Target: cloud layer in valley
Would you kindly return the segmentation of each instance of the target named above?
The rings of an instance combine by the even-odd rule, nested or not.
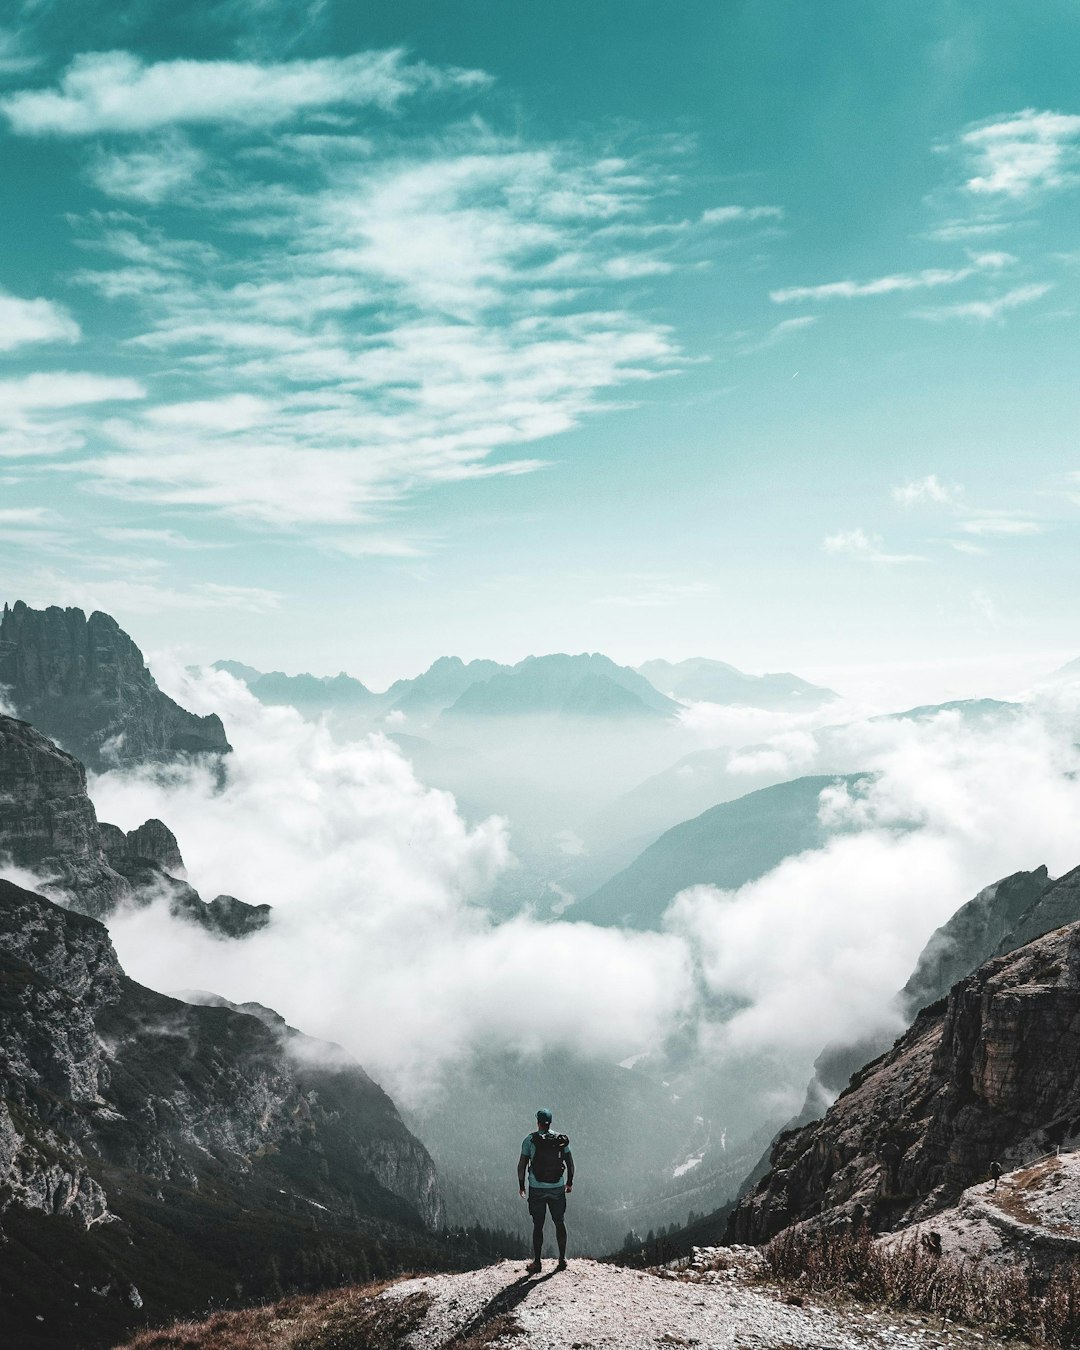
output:
[[[212,674],[174,689],[192,707],[222,710],[236,750],[223,791],[197,772],[161,778],[109,774],[92,784],[99,812],[127,828],[157,814],[177,831],[194,882],[207,897],[222,891],[276,907],[273,927],[241,944],[217,941],[168,919],[158,908],[119,917],[112,926],[121,956],[135,977],[162,988],[208,987],[229,997],[267,1002],[304,1030],[345,1043],[404,1101],[419,1101],[445,1066],[478,1047],[532,1052],[566,1046],[615,1060],[660,1047],[677,1028],[694,1027],[703,1069],[716,1076],[763,1055],[771,1067],[749,1116],[795,1108],[817,1052],[830,1040],[896,1023],[889,996],[904,983],[929,933],[975,892],[1002,875],[1046,862],[1055,875],[1078,862],[1080,797],[1074,690],[1043,695],[1024,710],[977,717],[947,712],[923,720],[868,720],[818,731],[804,724],[743,753],[769,758],[745,767],[777,781],[800,773],[872,770],[878,776],[858,790],[827,789],[819,807],[830,841],[733,893],[700,886],[675,897],[662,932],[645,934],[533,919],[527,912],[497,924],[484,908],[485,889],[509,862],[512,840],[497,818],[469,828],[447,794],[424,789],[396,748],[380,737],[341,745],[288,709],[264,709],[226,675]]]

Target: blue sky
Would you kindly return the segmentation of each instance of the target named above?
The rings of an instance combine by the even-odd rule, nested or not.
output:
[[[789,668],[832,676],[896,663],[944,670],[942,693],[981,692],[1004,671],[1076,654],[1080,494],[1077,357],[1080,12],[1072,3],[639,3],[277,3],[35,3],[0,29],[0,140],[7,207],[0,218],[0,559],[8,597],[109,609],[150,648],[178,644],[192,658],[238,657],[264,667],[354,672],[377,686],[449,652],[512,659],[543,650],[603,650],[619,660],[711,654],[753,670]]]

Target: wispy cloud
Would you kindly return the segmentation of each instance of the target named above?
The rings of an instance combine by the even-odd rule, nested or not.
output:
[[[107,402],[137,400],[145,397],[145,388],[135,380],[124,377],[107,377],[91,373],[58,371],[54,372],[37,372],[18,378],[0,380],[0,409],[8,411],[63,408]]]
[[[25,345],[46,342],[77,342],[81,335],[79,325],[63,306],[43,298],[25,299],[0,290],[0,351],[10,351]]]
[[[1080,151],[1080,116],[1030,108],[1012,115],[980,124],[965,131],[961,138],[961,146],[972,161],[972,175],[966,182],[967,191],[980,196],[998,196],[1020,200],[1040,191],[1060,188],[1076,181],[1076,168]]]
[[[132,133],[186,123],[234,123],[263,127],[284,122],[301,112],[343,106],[372,106],[390,110],[406,97],[419,92],[478,87],[490,82],[483,72],[437,68],[422,62],[411,62],[401,49],[357,53],[347,56],[262,64],[255,62],[179,60],[147,64],[124,50],[77,55],[62,75],[57,89],[21,90],[0,99],[0,110],[19,134],[81,136],[104,132]]]
[[[168,528],[112,527],[100,527],[97,532],[100,537],[116,543],[138,546],[143,545],[183,550],[199,551],[221,547],[218,543],[195,540],[177,530]]]
[[[279,592],[264,588],[213,583],[197,583],[188,588],[161,584],[154,580],[136,581],[128,578],[88,576],[83,574],[84,568],[77,577],[54,569],[40,569],[26,576],[21,586],[27,603],[43,606],[52,604],[75,605],[85,608],[99,608],[118,613],[158,613],[162,611],[234,610],[259,614],[272,612],[279,608],[285,597]],[[116,565],[117,559],[106,559],[109,566]]]
[[[997,270],[1016,260],[1006,253],[986,253],[975,256],[970,265],[962,268],[928,268],[916,272],[894,273],[865,281],[845,280],[810,286],[801,286],[778,289],[770,292],[770,299],[777,303],[861,298],[955,285],[965,281],[985,270]]]
[[[112,197],[155,206],[177,195],[192,183],[206,163],[206,156],[179,133],[168,131],[156,140],[137,149],[125,152],[101,152],[92,159],[89,169],[90,179],[99,190]]]
[[[783,320],[776,324],[761,339],[746,344],[739,349],[739,355],[750,355],[780,345],[796,335],[807,330],[818,322],[816,316],[801,316],[796,318]]]
[[[713,592],[715,588],[712,584],[704,581],[682,581],[661,576],[646,576],[627,578],[631,585],[626,591],[596,596],[593,603],[630,608],[666,608],[682,602],[690,597],[695,597]]]
[[[973,301],[924,308],[912,312],[913,317],[935,322],[957,319],[981,323],[1001,323],[1006,313],[1018,307],[1032,303],[1046,294],[1053,288],[1051,283],[1034,283],[1013,288],[999,296],[987,300]]]
[[[744,206],[740,205],[726,205],[708,209],[703,212],[700,219],[703,224],[714,225],[748,221],[771,220],[782,220],[784,213],[782,207],[771,205]]]
[[[522,446],[565,431],[610,405],[610,391],[673,372],[683,358],[666,326],[634,316],[617,293],[627,281],[670,271],[648,240],[632,250],[626,238],[595,237],[596,220],[637,219],[651,189],[648,167],[610,156],[593,162],[574,147],[528,147],[496,138],[484,128],[465,128],[418,151],[357,163],[354,158],[303,159],[305,189],[295,186],[296,152],[285,148],[264,166],[269,183],[224,175],[224,184],[195,193],[191,204],[249,241],[243,253],[212,256],[128,217],[87,221],[89,239],[120,265],[83,270],[81,283],[137,306],[144,318],[131,343],[143,351],[162,352],[203,382],[204,396],[184,402],[158,403],[100,424],[107,443],[74,466],[104,490],[127,499],[206,509],[272,525],[363,525],[353,550],[384,534],[369,528],[400,497],[436,484],[533,472],[546,461],[519,453]]]
[[[941,482],[936,474],[931,474],[926,477],[893,487],[891,495],[898,504],[905,507],[925,504],[938,505],[953,505],[962,498],[962,490],[959,485],[948,485]]]
[[[975,219],[954,219],[926,232],[922,237],[935,242],[953,243],[958,242],[965,243],[995,237],[1012,229],[1011,223],[994,219],[979,218]]]
[[[851,557],[868,563],[892,565],[919,563],[926,561],[922,555],[891,553],[886,551],[880,536],[868,534],[863,528],[859,527],[848,531],[839,531],[827,537],[822,544],[827,554]]]
[[[1045,532],[1045,526],[1037,521],[1015,515],[1002,514],[998,515],[984,515],[959,522],[958,529],[967,534],[983,537],[1017,537],[1037,535]]]

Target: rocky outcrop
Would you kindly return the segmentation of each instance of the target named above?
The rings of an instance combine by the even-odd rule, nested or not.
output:
[[[680,705],[657,691],[644,677],[598,653],[573,655],[557,654],[529,658],[469,685],[442,716],[449,718],[537,715],[575,717],[645,718],[670,717],[677,715]]]
[[[172,914],[189,920],[222,937],[240,937],[266,926],[272,913],[269,905],[251,905],[230,896],[219,896],[207,905],[188,882],[176,837],[161,820],[151,819],[128,833],[106,822],[99,822],[87,792],[84,767],[27,723],[0,714],[0,864],[32,875],[35,886],[51,899],[91,917],[106,918],[121,904],[145,905],[164,898]]]
[[[896,1002],[900,1015],[909,1025],[921,1009],[945,996],[951,987],[994,955],[1003,955],[1055,928],[1080,919],[1080,869],[1052,882],[1044,865],[1034,870],[1017,872],[983,889],[931,935]],[[790,1127],[800,1126],[821,1116],[856,1071],[889,1049],[895,1035],[882,1031],[851,1042],[830,1044],[818,1058],[803,1109]]]
[[[150,1317],[187,1311],[223,1299],[275,1294],[285,1284],[315,1284],[361,1272],[376,1238],[397,1244],[423,1243],[425,1229],[442,1221],[442,1204],[433,1164],[382,1091],[342,1049],[300,1035],[269,1010],[205,999],[198,1005],[148,991],[124,976],[103,925],[0,880],[0,1232],[0,1319],[43,1293],[70,1308],[90,1286],[136,1287]],[[55,1254],[31,1291],[17,1274],[31,1250]],[[84,1317],[92,1324],[96,1303],[84,1293]],[[79,1345],[95,1344],[92,1325],[83,1329]]]
[[[114,869],[106,852],[93,804],[87,795],[84,766],[27,723],[0,714],[0,851],[17,867],[34,874],[53,898],[79,897],[78,908],[94,916],[106,915],[131,894],[130,883]]]
[[[985,888],[963,906],[941,927],[934,932],[919,957],[915,969],[900,994],[901,1007],[908,1019],[912,1019],[921,1008],[942,998],[956,982],[969,974],[993,954],[1011,950],[1063,923],[1080,919],[1080,905],[1067,915],[1035,931],[1018,930],[1019,921],[1051,883],[1045,865],[1033,871],[1015,873]]]
[[[42,611],[32,610],[20,601],[11,607],[5,604],[0,626],[0,682],[19,715],[65,747],[95,772],[126,765],[167,762],[192,755],[227,753],[230,748],[220,719],[216,715],[198,716],[183,709],[159,689],[137,646],[109,615],[94,611],[88,620],[81,609],[52,607]]]
[[[110,863],[117,864],[137,860],[153,863],[175,877],[185,877],[186,871],[177,840],[170,829],[160,820],[151,818],[135,829],[126,833],[115,826],[102,822],[100,827],[102,845]]]
[[[735,1240],[764,1241],[789,1224],[806,1220],[831,1224],[863,1213],[877,1229],[896,1228],[951,1206],[966,1188],[985,1177],[993,1161],[1012,1167],[1080,1137],[1080,923],[1056,930],[1005,956],[996,957],[954,986],[947,998],[925,1009],[890,1051],[858,1073],[822,1120],[780,1136],[773,1150],[770,1173],[734,1212],[728,1234]]]

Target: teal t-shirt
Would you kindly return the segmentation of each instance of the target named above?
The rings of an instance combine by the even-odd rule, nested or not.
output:
[[[535,1155],[535,1147],[531,1133],[522,1143],[521,1150],[521,1155],[529,1159],[528,1182],[530,1188],[544,1190],[561,1191],[565,1189],[565,1172],[562,1179],[556,1182],[543,1182],[536,1179],[532,1172],[532,1160]],[[569,1161],[571,1157],[571,1151],[568,1145],[563,1151],[562,1156],[564,1160]]]

